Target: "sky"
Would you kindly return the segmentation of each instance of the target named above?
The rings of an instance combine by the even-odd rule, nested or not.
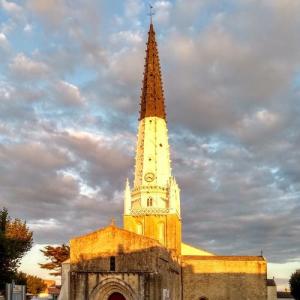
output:
[[[152,2],[155,13],[153,20],[157,36],[166,100],[168,124],[173,172],[180,186],[184,241],[217,254],[230,255],[260,255],[261,251],[269,262],[269,277],[275,276],[278,283],[284,285],[292,272],[300,266],[300,150],[300,0],[168,0]],[[25,220],[34,234],[35,246],[25,259],[21,268],[27,272],[46,277],[36,264],[43,259],[38,250],[45,245],[67,243],[69,239],[107,225],[113,216],[122,227],[123,194],[126,178],[133,179],[134,159],[146,38],[149,25],[148,1],[136,0],[90,1],[78,0],[0,0],[0,207],[7,207],[11,216]]]

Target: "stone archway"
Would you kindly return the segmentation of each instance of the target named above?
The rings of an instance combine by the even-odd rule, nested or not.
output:
[[[89,299],[92,300],[139,300],[139,299],[136,292],[132,289],[130,285],[124,281],[118,278],[116,278],[110,277],[103,280],[94,288],[90,295]],[[119,296],[119,298],[110,298],[112,296]]]

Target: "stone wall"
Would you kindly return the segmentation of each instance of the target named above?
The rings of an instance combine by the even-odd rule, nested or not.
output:
[[[71,272],[71,292],[70,299],[73,300],[105,300],[114,292],[120,292],[129,300],[146,299],[144,298],[145,292],[145,287],[149,292],[149,288],[145,284],[148,278],[152,274],[132,273],[122,273],[116,272],[112,273],[106,272]]]
[[[160,241],[162,245],[171,250],[177,255],[180,255],[181,251],[181,221],[177,214],[168,214],[164,215],[142,215],[138,216],[124,215],[124,227],[128,230],[133,232],[137,232],[137,224],[141,224],[143,233],[146,236],[156,240],[160,240],[159,225],[161,223],[163,223],[165,227],[164,237],[163,241]]]
[[[182,256],[183,264],[182,270],[183,284],[183,300],[193,300],[205,297],[210,300],[267,300],[266,275],[266,261],[261,257],[248,257],[244,256],[240,257],[212,256],[203,257],[191,256]]]
[[[180,275],[176,270],[170,270],[167,262],[161,262],[160,265],[161,269],[160,272],[85,272],[75,271],[71,272],[70,280],[71,284],[70,289],[71,293],[70,300],[105,300],[114,292],[118,292],[124,295],[127,300],[162,300],[163,290],[168,291],[169,297],[168,299],[180,299],[181,295]]]
[[[81,300],[86,299],[95,300],[101,299],[105,300],[112,292],[120,292],[129,300],[133,299],[158,300],[163,299],[162,296],[164,289],[169,295],[169,299],[180,299],[181,291],[181,269],[178,262],[174,261],[166,249],[159,247],[152,247],[152,248],[136,251],[129,253],[118,253],[113,256],[109,256],[105,255],[90,259],[83,259],[71,264],[71,284],[70,288],[71,292],[70,300]],[[114,270],[111,270],[111,259],[114,258]]]
[[[267,289],[267,295],[268,295],[267,299],[270,300],[277,300],[277,287],[275,286],[268,286]]]

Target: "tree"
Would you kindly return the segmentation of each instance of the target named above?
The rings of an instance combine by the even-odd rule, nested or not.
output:
[[[47,286],[44,281],[44,280],[36,276],[28,275],[26,277],[26,284],[27,292],[35,295],[40,293],[45,290]]]
[[[44,281],[44,280],[36,276],[30,275],[22,272],[18,272],[15,279],[15,282],[18,284],[26,285],[26,288],[27,292],[35,295],[39,294],[47,288],[47,286]]]
[[[19,267],[21,258],[31,249],[33,241],[32,237],[33,233],[29,229],[26,224],[26,222],[19,219],[11,219],[6,208],[3,208],[0,212],[0,276],[0,291],[3,291],[5,287],[5,283],[10,282],[14,279],[17,273],[17,268]]]
[[[300,300],[300,271],[296,271],[296,272],[292,274],[290,279],[289,282],[290,286],[291,294],[296,300]]]
[[[54,247],[49,245],[44,248],[44,249],[40,250],[46,257],[51,262],[44,263],[40,263],[41,268],[51,270],[54,272],[50,272],[50,275],[59,276],[61,275],[61,269],[62,263],[70,257],[70,247],[67,245],[63,244],[60,246]]]

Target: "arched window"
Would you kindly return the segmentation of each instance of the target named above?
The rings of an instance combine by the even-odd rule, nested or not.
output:
[[[165,243],[165,224],[162,222],[161,221],[158,225],[158,239],[160,243],[164,245]]]
[[[153,205],[153,201],[152,197],[149,197],[147,200],[147,206],[150,207]]]
[[[143,224],[141,223],[137,223],[136,228],[136,232],[137,234],[141,234],[142,236],[143,232]]]
[[[200,297],[199,300],[208,300],[208,298],[206,297]]]

